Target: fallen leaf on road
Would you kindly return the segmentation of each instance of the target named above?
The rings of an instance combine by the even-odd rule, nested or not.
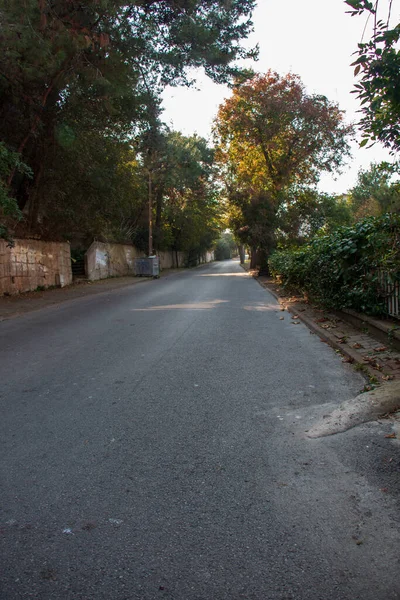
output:
[[[382,375],[382,379],[386,381],[389,381],[394,379],[394,376],[392,375]]]
[[[281,318],[280,316],[280,320],[284,320],[284,319],[283,315]]]
[[[325,317],[321,318],[316,320],[317,323],[322,323],[327,321],[328,319]]]
[[[356,344],[355,342],[352,346],[352,348],[356,349],[363,348],[362,344],[356,342]]]
[[[394,433],[389,434],[385,435],[385,438],[394,439],[396,438],[396,434]]]
[[[298,319],[299,318],[298,315],[295,315],[294,317],[293,315],[293,319]]]
[[[300,321],[293,321],[290,323],[295,324],[300,324]]]
[[[383,352],[387,350],[387,347],[383,346],[379,347],[374,348],[374,351],[377,352]]]

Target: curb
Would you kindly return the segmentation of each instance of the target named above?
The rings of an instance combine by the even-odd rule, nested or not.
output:
[[[344,321],[360,330],[366,330],[373,337],[375,337],[384,344],[387,344],[400,352],[400,320],[398,324],[394,321],[384,321],[362,314],[350,309],[342,309],[344,310],[331,311]]]
[[[364,376],[369,384],[369,378],[373,378],[376,379],[376,372],[363,360],[363,356],[355,350],[349,347],[346,347],[338,342],[335,336],[330,334],[324,329],[319,326],[300,311],[296,310],[296,303],[287,305],[278,294],[265,283],[259,280],[257,276],[252,275],[249,273],[250,276],[258,282],[260,286],[267,290],[275,299],[277,299],[280,305],[284,305],[286,310],[292,315],[296,315],[296,318],[305,324],[309,330],[318,335],[321,339],[323,341],[329,344],[334,349],[339,351],[347,360],[343,361],[349,363],[354,366],[358,365],[360,368],[359,373]],[[381,385],[381,381],[379,383],[373,385]]]

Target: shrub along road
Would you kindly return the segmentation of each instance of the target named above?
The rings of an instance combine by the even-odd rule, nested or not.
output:
[[[1,322],[1,453],[2,499],[0,513],[2,565],[0,596],[6,599],[169,600],[285,600],[388,600],[400,598],[398,574],[399,522],[399,447],[388,421],[369,423],[329,438],[307,439],[308,430],[343,401],[356,396],[365,381],[302,324],[294,326],[282,317],[276,301],[234,262],[228,260],[139,286],[127,286],[105,294],[90,295]]]

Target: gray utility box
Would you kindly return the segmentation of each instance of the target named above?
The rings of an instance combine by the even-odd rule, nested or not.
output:
[[[160,261],[158,256],[149,256],[151,257],[140,258],[136,258],[134,263],[135,273],[136,276],[144,276],[158,278],[160,275]]]

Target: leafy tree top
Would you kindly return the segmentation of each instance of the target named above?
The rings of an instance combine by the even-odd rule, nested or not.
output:
[[[355,86],[355,92],[361,103],[361,111],[363,115],[360,125],[364,138],[360,146],[379,141],[394,153],[398,152],[400,148],[400,51],[398,45],[400,38],[400,22],[394,26],[390,26],[392,3],[390,1],[388,13],[382,17],[379,11],[379,0],[373,4],[368,0],[345,0],[350,7],[351,16],[366,14],[373,19],[373,33],[370,41],[358,43],[358,57],[354,63],[356,76],[360,74],[360,80]]]
[[[340,167],[345,156],[349,154],[349,148],[347,140],[352,128],[344,123],[343,112],[325,97],[320,95],[308,95],[299,77],[292,74],[281,76],[271,70],[264,75],[256,74],[252,79],[236,86],[231,97],[222,104],[219,110],[215,125],[216,136],[222,150],[222,154],[229,155],[231,162],[236,164],[237,173],[241,168],[247,172],[259,170],[263,188],[267,187],[276,192],[296,181],[305,183],[316,182],[321,171],[331,172]]]

